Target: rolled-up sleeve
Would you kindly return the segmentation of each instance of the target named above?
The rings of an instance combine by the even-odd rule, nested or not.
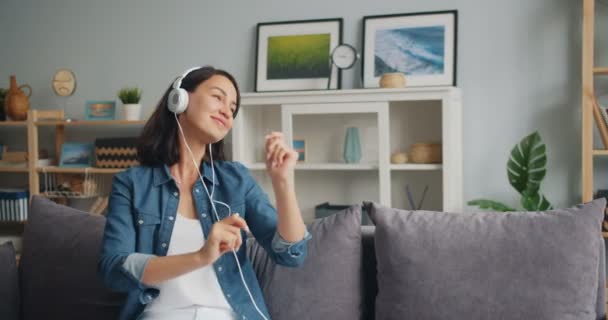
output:
[[[98,264],[98,273],[106,286],[115,291],[127,292],[138,289],[142,292],[141,302],[145,304],[150,300],[144,297],[156,297],[159,293],[158,289],[144,284],[141,280],[146,264],[154,255],[135,252],[136,248],[136,233],[133,221],[131,198],[132,189],[131,180],[124,172],[114,176],[108,203],[108,208],[100,256]]]
[[[312,237],[308,230],[306,229],[304,237],[302,240],[295,242],[288,242],[282,237],[278,231],[274,234],[272,242],[272,247],[273,251],[281,253],[285,252],[291,256],[295,258],[301,255],[303,251],[307,251],[307,241],[311,239]]]
[[[291,267],[295,267],[303,264],[306,258],[308,249],[307,243],[312,237],[307,229],[302,240],[295,242],[289,242],[284,240],[279,233],[277,228],[278,222],[278,217],[276,209],[270,202],[268,196],[250,174],[248,169],[241,164],[239,164],[241,171],[246,178],[246,190],[245,202],[246,212],[245,219],[252,233],[256,240],[265,250],[273,261],[280,265]]]

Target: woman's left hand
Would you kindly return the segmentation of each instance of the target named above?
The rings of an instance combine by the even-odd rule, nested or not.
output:
[[[285,143],[282,132],[273,132],[265,136],[266,166],[268,173],[273,180],[280,179],[284,180],[287,179],[293,179],[293,171],[298,158],[298,152],[294,150]]]

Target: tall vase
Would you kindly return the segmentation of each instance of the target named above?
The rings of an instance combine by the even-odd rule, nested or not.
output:
[[[10,75],[10,87],[6,95],[4,103],[6,114],[11,120],[16,121],[23,121],[27,119],[27,114],[30,106],[29,97],[31,96],[32,90],[30,86],[26,84],[19,86],[17,84],[15,75]],[[29,92],[27,95],[21,90],[23,88],[28,88]]]
[[[346,163],[358,163],[361,159],[361,149],[360,142],[359,131],[357,127],[349,127],[346,131],[344,146],[344,151],[343,156]]]

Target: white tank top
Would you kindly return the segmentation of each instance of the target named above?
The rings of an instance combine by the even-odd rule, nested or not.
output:
[[[146,306],[145,314],[164,313],[189,307],[198,307],[198,313],[204,313],[204,309],[208,309],[208,313],[214,315],[213,319],[235,319],[235,315],[232,310],[224,295],[212,264],[163,282],[157,285],[160,291],[159,296]],[[194,252],[198,250],[204,245],[205,241],[202,227],[199,220],[187,218],[178,213],[174,224],[167,255],[174,255]]]

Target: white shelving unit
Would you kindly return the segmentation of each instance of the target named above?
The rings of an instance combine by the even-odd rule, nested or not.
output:
[[[463,210],[462,185],[462,110],[460,89],[453,87],[434,87],[432,88],[374,89],[257,93],[246,93],[242,95],[241,109],[232,129],[232,158],[246,164],[274,203],[274,192],[265,171],[264,156],[264,136],[272,131],[283,131],[288,142],[295,138],[306,140],[306,161],[296,164],[296,190],[300,208],[306,221],[314,219],[314,206],[324,202],[335,204],[352,204],[364,201],[376,201],[388,206],[409,209],[404,185],[409,184],[417,203],[425,186],[429,187],[422,209],[450,211],[459,211]],[[390,164],[390,155],[397,151],[407,151],[412,144],[420,142],[442,142],[443,160],[441,164]],[[346,127],[359,127],[362,155],[361,163],[347,164],[342,158]]]

